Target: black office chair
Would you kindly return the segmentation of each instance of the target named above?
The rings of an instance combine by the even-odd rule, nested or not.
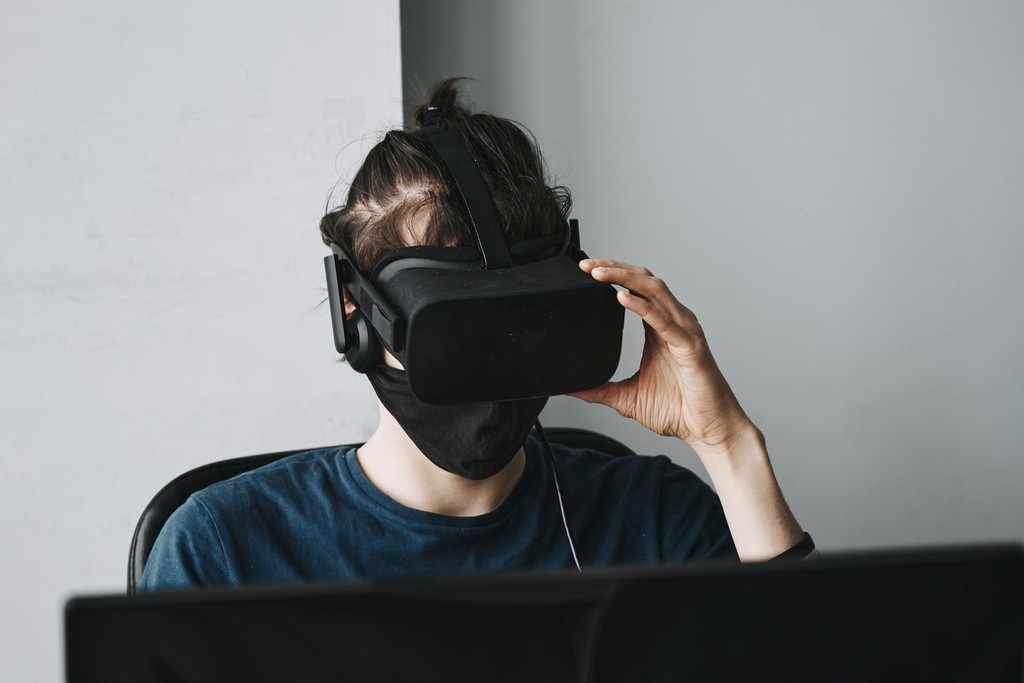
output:
[[[131,544],[128,564],[127,589],[129,594],[134,594],[156,539],[170,515],[187,500],[190,495],[211,485],[291,455],[316,449],[303,449],[228,459],[201,466],[180,475],[163,487],[153,498],[144,510],[136,527]],[[584,429],[554,427],[544,430],[551,442],[578,448],[589,448],[617,456],[634,454],[632,450],[620,442],[607,436]]]

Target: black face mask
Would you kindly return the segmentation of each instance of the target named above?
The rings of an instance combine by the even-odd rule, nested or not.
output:
[[[502,470],[517,453],[546,402],[546,397],[497,402],[454,405],[434,405],[424,403],[413,394],[404,372],[383,364],[366,373],[379,399],[422,453],[438,467],[465,478],[476,480],[487,478]]]

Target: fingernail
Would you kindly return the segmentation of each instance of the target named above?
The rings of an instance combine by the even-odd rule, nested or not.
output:
[[[591,259],[585,259],[580,261],[580,265],[585,265],[590,266],[588,265],[593,265],[594,261]]]

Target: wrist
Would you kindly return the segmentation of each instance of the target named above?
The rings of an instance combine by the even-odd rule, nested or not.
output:
[[[753,423],[748,421],[745,425],[732,432],[729,439],[714,445],[703,445],[695,450],[716,489],[720,490],[737,488],[760,487],[774,481],[775,477],[763,434]]]
[[[693,445],[694,450],[706,466],[716,462],[728,465],[734,465],[744,460],[748,460],[754,457],[767,456],[767,451],[764,435],[754,423],[744,416],[743,421],[734,428],[730,430],[728,436],[714,443],[701,442]]]

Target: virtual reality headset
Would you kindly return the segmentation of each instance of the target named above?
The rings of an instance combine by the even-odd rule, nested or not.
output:
[[[580,270],[578,262],[587,256],[580,248],[578,222],[568,221],[563,235],[549,235],[508,246],[488,189],[470,154],[451,131],[430,124],[416,133],[429,141],[459,188],[478,247],[402,247],[384,257],[368,277],[359,272],[350,254],[339,244],[331,244],[332,254],[325,258],[329,301],[336,349],[360,372],[368,372],[381,362],[381,344],[402,363],[414,394],[426,403],[451,404],[497,401],[563,394],[592,388],[610,379],[619,362],[624,314],[613,289]],[[341,288],[346,287],[359,309],[346,321]]]

